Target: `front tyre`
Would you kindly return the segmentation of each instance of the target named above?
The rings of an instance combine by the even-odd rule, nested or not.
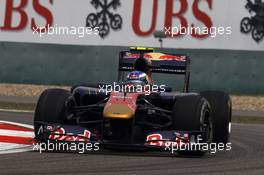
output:
[[[37,140],[42,140],[43,136],[40,131],[39,132],[42,123],[56,123],[63,124],[66,120],[66,103],[70,96],[70,95],[69,91],[61,89],[47,89],[39,97],[35,111],[34,120],[34,129],[35,135]]]
[[[213,133],[211,115],[211,110],[208,102],[206,99],[199,95],[187,95],[189,96],[184,96],[177,99],[173,108],[173,112],[172,116],[173,120],[173,124],[172,128],[173,130],[186,131],[198,131],[205,132],[205,135],[203,137],[203,142],[206,143],[210,144],[212,141],[212,137]],[[184,151],[180,151],[179,154],[182,155],[200,156],[204,155],[207,151],[208,150],[188,150]]]
[[[231,100],[229,96],[229,95],[224,92],[216,91],[206,91],[200,93],[203,97],[207,99],[210,105],[212,110],[213,122],[213,128],[214,132],[213,137],[213,142],[216,143],[222,143],[226,144],[230,141],[231,127],[232,106]]]

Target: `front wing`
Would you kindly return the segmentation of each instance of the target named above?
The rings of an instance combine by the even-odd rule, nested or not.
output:
[[[97,126],[87,128],[82,126],[76,125],[64,125],[53,123],[41,123],[38,127],[36,131],[36,142],[44,142],[48,141],[52,142],[85,143],[98,143],[101,148],[113,148],[117,149],[138,150],[166,150],[176,146],[181,147],[187,144],[203,143],[203,139],[206,133],[199,131],[181,131],[173,130],[153,131],[146,134],[146,138],[144,142],[140,143],[119,143],[115,141],[107,140],[103,140],[100,131],[101,128]]]

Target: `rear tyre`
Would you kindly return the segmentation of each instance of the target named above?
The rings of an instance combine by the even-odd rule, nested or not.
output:
[[[203,97],[207,99],[211,107],[213,120],[213,131],[214,129],[213,138],[213,142],[216,143],[222,143],[227,144],[230,140],[231,126],[232,106],[231,100],[229,96],[229,95],[223,92],[215,91],[207,91],[199,93],[203,96]]]
[[[43,139],[43,137],[39,131],[42,123],[44,122],[49,123],[64,123],[66,120],[66,103],[70,96],[70,95],[69,91],[61,89],[47,89],[39,97],[35,111],[34,120],[34,128],[36,139],[39,140]]]
[[[203,138],[203,142],[206,143],[211,143],[212,139],[213,132],[212,127],[212,122],[210,112],[210,108],[209,104],[206,99],[202,97],[199,95],[187,95],[189,96],[185,96],[178,98],[173,108],[173,116],[172,114],[173,122],[172,129],[174,130],[187,131],[205,131],[206,134]],[[200,156],[204,155],[207,151],[207,150],[188,150],[184,151],[179,151],[179,154],[182,155]]]

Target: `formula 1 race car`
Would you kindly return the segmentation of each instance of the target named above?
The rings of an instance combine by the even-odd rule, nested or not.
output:
[[[62,89],[47,89],[40,96],[36,107],[34,119],[35,136],[36,142],[45,142],[49,141],[99,143],[100,147],[110,149],[153,149],[163,150],[171,145],[183,147],[181,146],[192,143],[220,143],[227,144],[230,138],[231,120],[231,101],[229,95],[223,92],[213,91],[207,91],[199,93],[193,93],[189,92],[190,67],[190,58],[185,55],[156,53],[153,49],[145,48],[132,48],[127,51],[121,51],[119,55],[119,64],[118,83],[113,85],[101,84],[90,86],[78,85],[72,87],[70,91]],[[152,73],[160,73],[184,75],[184,86],[182,92],[173,92],[171,88],[158,86],[154,88],[154,83],[138,81],[143,77],[144,73],[148,75]],[[185,150],[179,150],[178,153],[183,154],[188,154],[203,155],[208,150],[200,149],[190,149],[193,147],[189,147]],[[125,74],[131,71],[142,71],[143,74],[137,75],[137,72],[131,75],[129,81],[125,79]],[[140,90],[131,88],[139,85],[144,86]],[[129,91],[125,88],[121,87],[128,87]]]

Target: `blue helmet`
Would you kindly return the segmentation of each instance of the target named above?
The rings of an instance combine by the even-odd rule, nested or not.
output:
[[[130,72],[127,76],[127,82],[129,82],[137,84],[146,84],[144,85],[148,84],[147,75],[146,73],[139,71],[134,71]]]

